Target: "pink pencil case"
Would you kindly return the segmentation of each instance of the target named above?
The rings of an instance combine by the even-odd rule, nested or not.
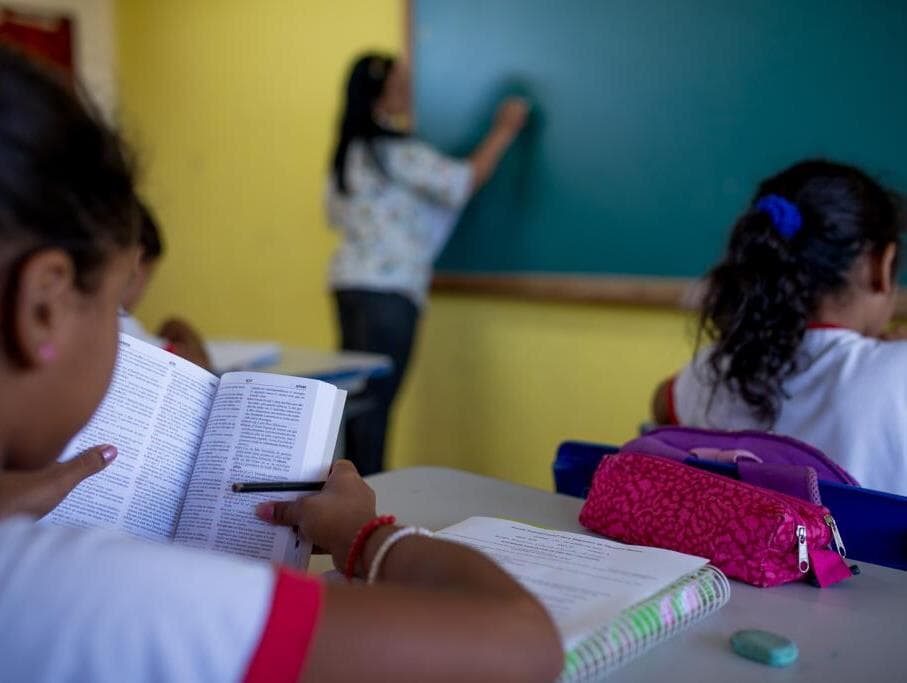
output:
[[[710,473],[661,457],[628,453],[604,456],[593,478],[591,490],[579,516],[580,523],[588,529],[625,543],[666,548],[707,558],[728,576],[759,587],[773,586],[813,576],[825,587],[850,576],[851,572],[843,558],[843,546],[833,518],[827,508],[790,496]],[[837,552],[827,549],[833,541]]]

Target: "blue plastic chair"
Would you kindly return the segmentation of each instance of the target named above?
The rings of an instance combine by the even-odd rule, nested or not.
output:
[[[619,452],[619,447],[610,445],[576,441],[564,441],[558,448],[553,466],[553,473],[556,492],[581,498],[585,498],[588,494],[592,477],[603,455]]]
[[[907,497],[831,482],[819,481],[821,500],[835,518],[846,547],[848,559],[863,561],[907,571]],[[575,441],[566,441],[559,445],[553,467],[555,491],[584,499],[588,493],[592,477],[602,456],[619,451],[617,446]],[[736,465],[705,462],[691,458],[687,464],[725,476],[738,478]]]

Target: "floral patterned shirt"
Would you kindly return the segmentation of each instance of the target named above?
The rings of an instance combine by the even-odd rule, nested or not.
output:
[[[342,241],[331,262],[329,279],[332,290],[361,289],[404,294],[420,307],[427,298],[433,263],[449,238],[462,209],[470,197],[472,184],[472,168],[468,162],[447,157],[414,138],[379,140],[373,143],[384,172],[377,167],[362,141],[352,142],[347,153],[346,174],[348,194],[340,194],[332,177],[327,190],[327,206],[329,222],[342,233]]]

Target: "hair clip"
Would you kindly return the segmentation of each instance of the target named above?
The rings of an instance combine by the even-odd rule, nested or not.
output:
[[[802,228],[802,216],[796,205],[780,195],[771,194],[758,199],[754,205],[756,210],[768,214],[775,228],[783,238],[789,240]]]

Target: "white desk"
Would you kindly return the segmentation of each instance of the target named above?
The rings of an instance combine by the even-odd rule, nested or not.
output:
[[[760,682],[785,681],[852,682],[907,681],[907,573],[860,562],[862,574],[829,589],[819,589],[800,583],[762,590],[732,581],[732,600],[716,614],[662,644],[612,675],[608,681],[679,683],[697,681]],[[562,530],[582,531],[577,521],[581,500],[446,468],[418,467],[377,474],[367,479],[377,494],[379,513],[396,514],[401,521],[438,529],[474,515],[507,517]],[[727,640],[736,629],[753,627],[762,628],[790,636],[800,647],[800,661],[785,669],[775,669],[740,658],[732,653]],[[313,571],[329,568],[323,557],[312,562]]]
[[[263,372],[306,377],[327,381],[354,394],[360,392],[368,379],[388,374],[392,368],[392,362],[389,357],[377,354],[343,351],[326,351],[293,347],[282,347],[281,359],[278,363],[258,368]]]

